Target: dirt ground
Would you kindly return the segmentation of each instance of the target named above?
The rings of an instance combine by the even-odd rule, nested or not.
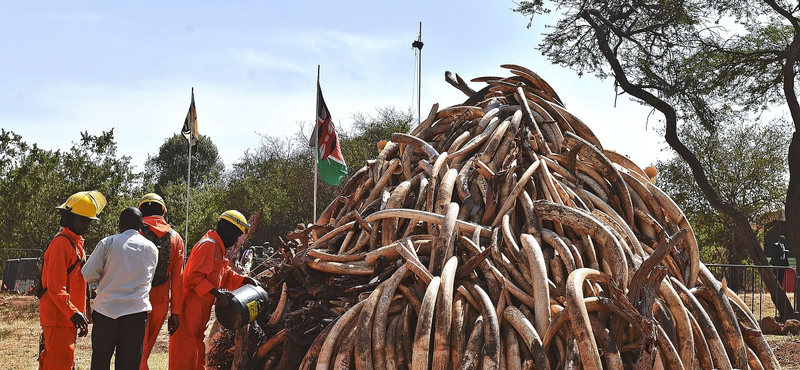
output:
[[[38,308],[38,301],[32,296],[4,293],[0,294],[0,369],[36,369],[38,365],[38,348],[41,329],[39,325]],[[167,369],[168,359],[168,335],[164,324],[148,362],[151,369],[156,370]],[[90,336],[77,339],[75,355],[75,370],[89,370],[91,360],[91,343]]]
[[[38,338],[40,331],[38,320],[38,301],[31,296],[26,296],[4,293],[0,293],[0,363],[3,369],[34,369],[37,365]],[[800,370],[800,336],[781,336],[767,335],[767,339],[783,369],[793,369]],[[150,358],[150,369],[167,369],[168,337],[165,324]],[[76,353],[76,370],[89,369],[91,349],[90,338],[78,338]]]
[[[800,337],[791,335],[787,336],[780,336],[768,335],[766,338],[783,369],[800,369]]]

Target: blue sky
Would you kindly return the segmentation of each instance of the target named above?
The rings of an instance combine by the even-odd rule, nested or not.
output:
[[[247,150],[259,147],[262,134],[286,138],[314,119],[317,64],[321,66],[321,83],[330,112],[339,126],[348,129],[356,112],[373,115],[378,107],[415,108],[415,54],[411,47],[422,21],[422,111],[424,116],[437,101],[441,107],[462,103],[466,96],[443,80],[447,69],[467,79],[489,75],[509,76],[500,64],[520,64],[533,70],[551,84],[571,112],[586,122],[595,132],[605,147],[627,155],[642,167],[668,155],[655,129],[660,123],[645,108],[621,96],[615,106],[612,80],[600,81],[592,76],[577,77],[573,71],[552,65],[535,50],[544,28],[540,22],[527,29],[528,19],[511,11],[515,3],[506,0],[429,2],[412,0],[403,2],[359,1],[304,1],[290,2],[258,1],[156,1],[122,2],[73,1],[0,2],[0,119],[0,128],[22,135],[24,141],[49,149],[67,149],[80,138],[81,130],[96,135],[113,128],[120,154],[129,155],[139,171],[148,155],[154,155],[166,138],[180,131],[194,86],[200,133],[208,135],[217,146],[226,165],[232,165]],[[477,91],[483,84],[469,83]]]

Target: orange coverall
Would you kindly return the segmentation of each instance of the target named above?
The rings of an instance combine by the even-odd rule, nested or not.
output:
[[[72,369],[74,361],[74,352],[77,335],[77,329],[70,319],[74,314],[85,311],[86,295],[86,284],[82,273],[80,263],[67,275],[68,268],[74,264],[79,257],[85,261],[84,238],[63,227],[59,233],[67,237],[56,236],[50,243],[43,257],[42,284],[47,290],[41,299],[39,308],[40,320],[44,335],[44,348],[39,357],[39,370],[63,369],[67,370]]]
[[[183,239],[175,232],[172,237],[168,270],[169,276],[165,284],[151,287],[149,298],[153,309],[148,315],[147,325],[143,347],[142,358],[140,365],[140,370],[149,370],[147,362],[158,335],[167,316],[168,312],[179,315],[179,326],[184,324],[180,315],[182,304],[184,245]],[[143,225],[147,227],[159,238],[163,237],[172,227],[164,220],[163,216],[154,215],[143,218]]]
[[[177,330],[170,338],[170,354],[169,369],[174,370],[203,370],[205,363],[205,352],[204,337],[206,328],[215,299],[214,295],[210,293],[211,289],[225,288],[231,290],[241,287],[245,277],[234,272],[229,268],[224,245],[216,231],[211,230],[193,247],[184,271],[183,282],[183,301],[180,325]]]

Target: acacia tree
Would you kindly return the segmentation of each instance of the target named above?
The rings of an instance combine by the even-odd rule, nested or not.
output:
[[[0,233],[5,236],[0,242],[0,249],[6,253],[0,254],[4,262],[7,257],[39,257],[34,254],[21,251],[12,251],[12,249],[40,249],[47,244],[58,229],[58,221],[54,207],[63,202],[61,187],[61,153],[57,151],[47,151],[23,141],[21,136],[9,131],[0,130],[0,201],[0,218],[7,221],[0,224]]]
[[[311,222],[312,215],[313,169],[313,156],[307,148],[309,142],[296,134],[293,138],[283,139],[267,136],[262,137],[261,146],[253,151],[247,150],[239,162],[234,164],[229,177],[229,186],[226,199],[228,204],[236,203],[236,207],[248,215],[261,207],[264,211],[263,220],[253,234],[254,240],[264,240],[274,244],[289,231],[293,230],[296,224]],[[328,186],[320,186],[319,199],[329,199],[336,188]]]
[[[314,157],[313,148],[308,146],[309,138],[302,127],[293,137],[280,138],[263,135],[260,147],[246,152],[239,162],[235,163],[229,176],[226,204],[234,205],[247,214],[261,208],[265,209],[263,219],[270,222],[262,222],[253,235],[254,240],[262,240],[274,243],[288,232],[294,229],[297,223],[312,223],[313,207]],[[377,144],[380,140],[389,140],[394,132],[408,132],[413,117],[410,113],[398,111],[394,108],[379,108],[375,116],[358,113],[354,115],[352,129],[339,132],[341,149],[347,163],[350,176],[366,164],[367,160],[378,157]],[[334,186],[318,181],[318,215],[337,196],[342,186]]]
[[[353,115],[353,124],[351,130],[344,133],[341,142],[342,149],[346,154],[348,163],[349,175],[353,174],[366,164],[367,160],[376,158],[379,152],[376,144],[382,140],[390,140],[393,133],[407,133],[410,129],[414,116],[410,111],[401,111],[393,107],[377,108],[376,115],[367,115],[359,112]]]
[[[95,221],[86,238],[86,246],[87,252],[91,252],[96,244],[101,238],[118,233],[118,217],[124,208],[135,205],[134,187],[139,180],[137,174],[133,173],[133,167],[130,163],[131,158],[124,155],[117,157],[117,146],[112,130],[96,136],[85,132],[81,132],[81,140],[73,145],[71,149],[63,154],[62,159],[63,189],[68,191],[60,196],[65,199],[74,192],[84,190],[98,190],[106,197],[107,205],[99,217],[101,221]]]
[[[144,175],[146,183],[154,183],[156,192],[162,192],[164,187],[171,183],[183,181],[184,185],[187,174],[188,162],[188,142],[182,134],[176,134],[164,140],[156,155],[148,157],[145,163],[145,171]],[[197,147],[193,151],[191,158],[191,186],[197,187],[218,181],[222,178],[225,168],[216,146],[208,136],[200,135],[197,142]]]
[[[56,207],[77,191],[88,190],[99,190],[106,197],[108,204],[87,234],[85,246],[89,252],[101,238],[116,233],[118,216],[123,208],[132,205],[133,187],[138,180],[137,175],[132,172],[129,156],[118,157],[113,131],[104,132],[100,135],[91,135],[86,132],[81,132],[81,139],[67,151],[47,151],[26,143],[20,136],[8,131],[0,130],[0,207],[0,218],[10,221],[0,225],[0,233],[7,236],[0,243],[0,249],[5,250],[17,248],[42,249],[59,229]]]
[[[782,199],[788,183],[788,170],[786,164],[786,151],[790,137],[789,126],[782,122],[727,124],[710,131],[698,126],[686,125],[679,129],[680,137],[697,155],[700,162],[707,168],[723,168],[725,171],[709,171],[709,180],[719,192],[721,197],[744,213],[752,225],[765,225],[765,215],[783,208]],[[713,209],[702,195],[685,161],[678,157],[656,162],[658,173],[658,184],[682,209],[692,224],[700,246],[703,261],[721,263],[740,264],[749,257],[741,246],[741,238],[731,220]],[[731,275],[728,279],[729,286],[736,291],[739,282]]]
[[[554,63],[574,69],[580,74],[591,73],[601,78],[610,77],[626,93],[650,106],[663,115],[665,140],[688,165],[701,192],[713,208],[729,217],[742,238],[742,245],[755,263],[764,265],[768,263],[745,215],[733,204],[725,200],[708,178],[707,171],[693,150],[684,144],[678,134],[678,124],[692,122],[711,129],[731,116],[760,110],[769,104],[780,102],[788,106],[796,130],[788,151],[790,178],[787,194],[786,214],[792,241],[800,241],[800,178],[800,137],[797,132],[800,122],[800,106],[794,92],[795,70],[800,53],[800,20],[795,16],[799,10],[794,2],[776,0],[728,1],[706,0],[680,0],[676,1],[642,0],[633,1],[607,0],[602,1],[558,0],[550,2],[563,14],[538,48]],[[761,275],[783,317],[787,317],[792,306],[773,274],[762,270]],[[533,18],[549,11],[542,0],[522,2],[516,10]],[[800,242],[792,242],[793,252],[800,252]],[[782,86],[783,98],[775,94]]]
[[[188,230],[188,234],[186,236],[186,197],[187,193],[185,179],[170,183],[160,189],[157,193],[163,197],[167,207],[165,218],[183,238],[188,252],[199,239],[209,230],[216,226],[217,217],[227,209],[239,209],[238,206],[228,206],[224,205],[227,194],[227,188],[220,182],[204,184],[191,189],[191,201]],[[137,196],[154,191],[153,189],[144,189]]]

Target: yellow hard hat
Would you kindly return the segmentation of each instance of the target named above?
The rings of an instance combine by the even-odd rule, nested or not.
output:
[[[141,208],[143,204],[152,202],[161,205],[163,213],[166,214],[167,210],[165,203],[162,198],[162,197],[155,193],[147,193],[142,197],[137,206],[137,208]]]
[[[76,193],[71,196],[61,205],[55,208],[68,211],[74,214],[86,217],[94,220],[98,220],[97,215],[101,213],[107,202],[104,196],[98,191],[95,190],[91,191],[83,191]]]
[[[247,221],[243,214],[238,211],[234,210],[227,210],[219,216],[218,220],[223,219],[230,222],[242,231],[242,233],[246,233],[251,225]]]

